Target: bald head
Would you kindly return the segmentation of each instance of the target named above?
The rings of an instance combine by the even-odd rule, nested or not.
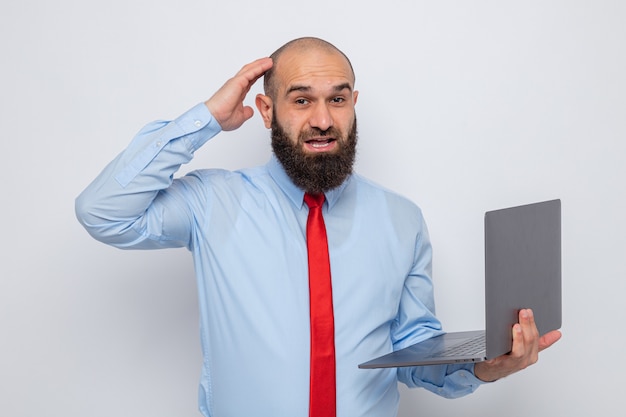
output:
[[[352,77],[352,82],[354,85],[354,71],[351,63],[347,56],[340,50],[330,43],[321,39],[313,37],[306,37],[293,40],[287,43],[278,49],[270,56],[274,64],[272,68],[265,73],[264,78],[264,90],[266,95],[274,99],[277,91],[277,80],[276,73],[281,71],[281,57],[294,54],[302,54],[303,55],[315,52],[317,53],[336,54],[344,58],[349,67]]]

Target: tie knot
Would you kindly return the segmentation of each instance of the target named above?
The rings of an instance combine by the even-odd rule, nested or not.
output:
[[[325,200],[325,197],[323,193],[316,194],[306,193],[305,192],[304,199],[304,200],[308,207],[311,208],[321,207]]]

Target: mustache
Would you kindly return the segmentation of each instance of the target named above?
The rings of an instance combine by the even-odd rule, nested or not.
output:
[[[314,138],[325,137],[333,138],[337,140],[342,138],[341,131],[333,126],[332,126],[325,130],[315,127],[310,128],[305,131],[301,131],[298,138],[300,142],[305,142]]]

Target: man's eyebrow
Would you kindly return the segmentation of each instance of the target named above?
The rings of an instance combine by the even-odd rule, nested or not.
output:
[[[291,94],[293,92],[309,92],[313,89],[309,86],[307,85],[303,85],[297,84],[292,86],[287,89],[286,94],[287,95]],[[352,91],[352,86],[347,82],[345,83],[339,84],[333,87],[334,92],[339,92],[344,90],[345,89],[349,89],[347,90]]]
[[[347,82],[338,85],[334,87],[335,92],[339,92],[345,89],[347,89],[350,91],[352,91],[352,86],[350,85],[351,84]]]
[[[288,95],[292,93],[293,92],[307,92],[311,91],[311,87],[310,86],[302,85],[293,85],[286,91],[286,95]]]

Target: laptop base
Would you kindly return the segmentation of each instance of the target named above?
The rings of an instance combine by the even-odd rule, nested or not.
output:
[[[431,365],[457,363],[480,362],[486,360],[486,346],[484,342],[485,330],[470,331],[446,333],[423,341],[403,349],[388,354],[364,363],[358,365],[359,368],[364,369]],[[482,339],[482,346],[476,348],[474,352],[470,353],[452,353],[467,343],[474,343],[478,338]]]

